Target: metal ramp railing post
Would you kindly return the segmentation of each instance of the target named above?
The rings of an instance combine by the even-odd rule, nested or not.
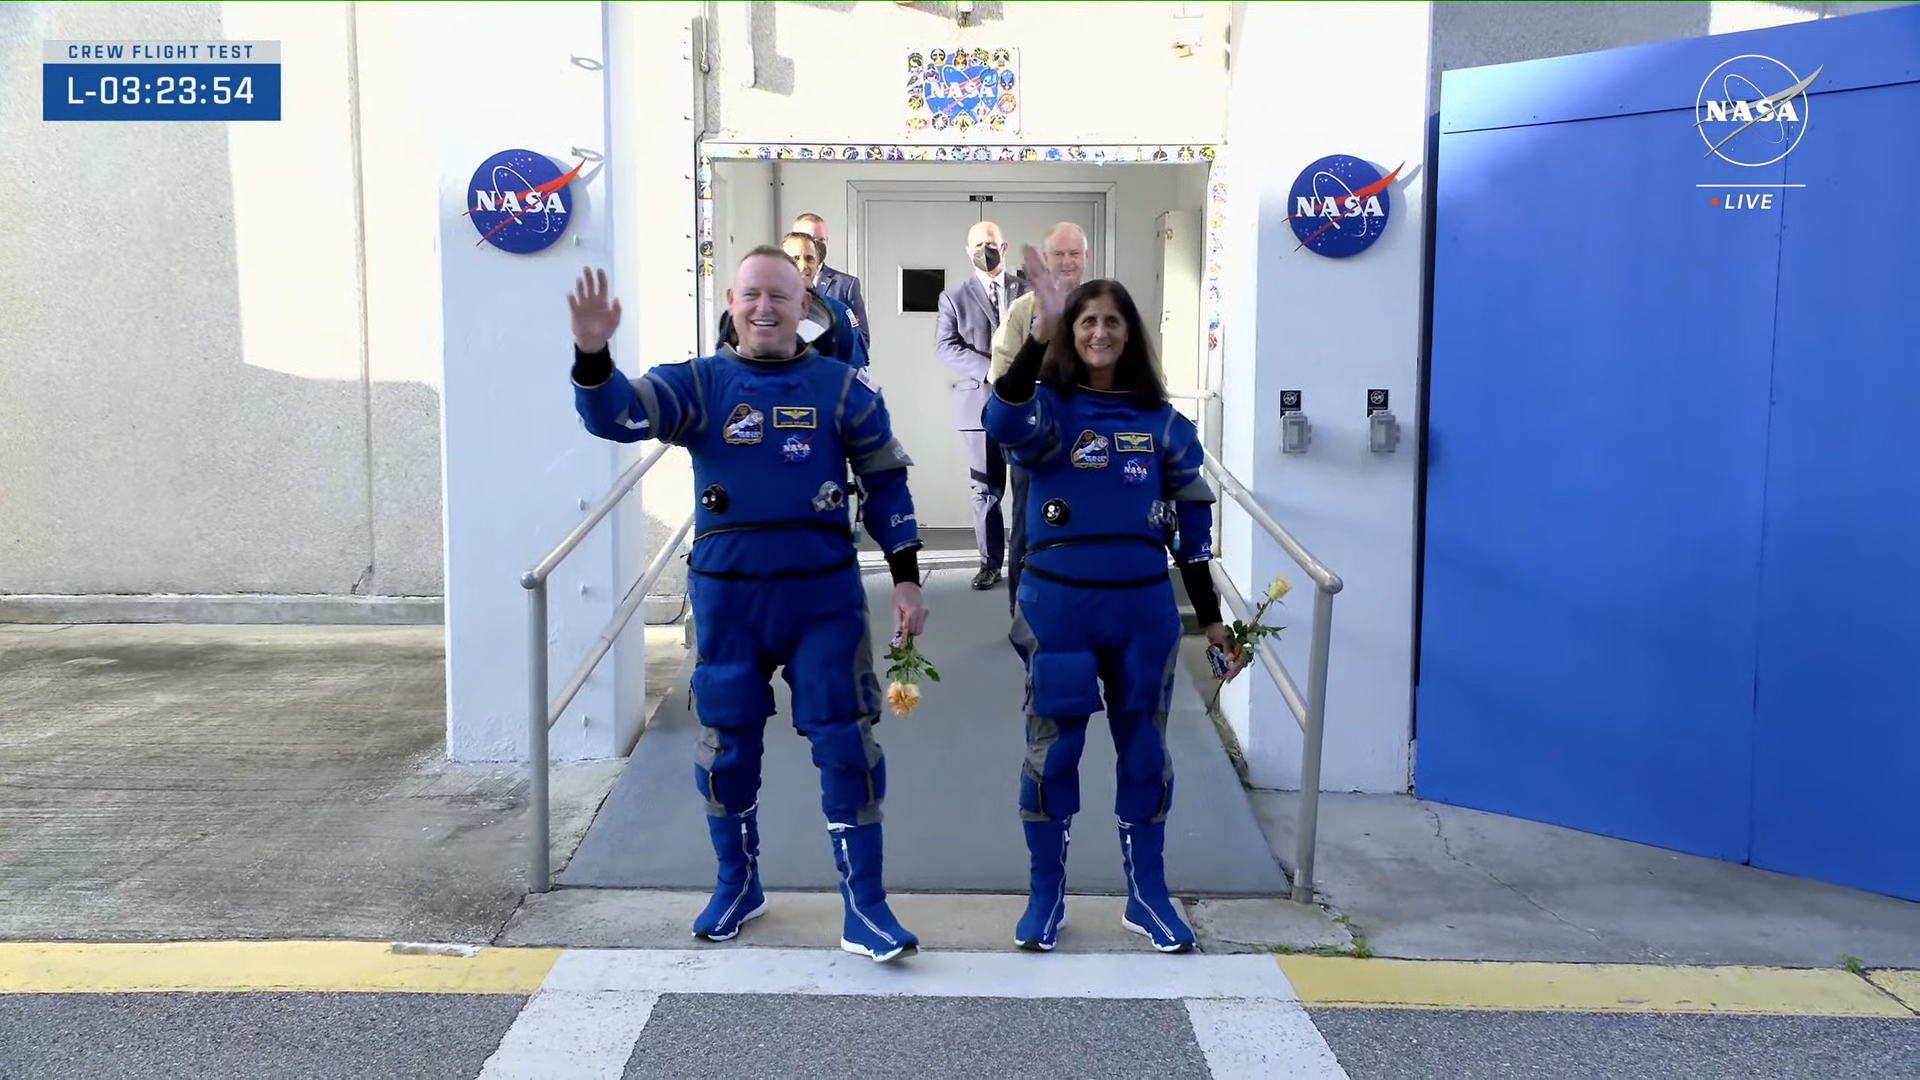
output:
[[[1264,510],[1252,494],[1225,468],[1211,450],[1203,447],[1204,467],[1226,493],[1286,552],[1315,583],[1312,634],[1309,645],[1308,687],[1304,696],[1282,662],[1264,640],[1255,644],[1255,656],[1274,683],[1303,733],[1301,757],[1301,806],[1290,898],[1303,904],[1314,901],[1313,874],[1325,722],[1325,705],[1333,596],[1343,588],[1342,580],[1311,554]],[[1249,605],[1218,559],[1210,565],[1218,589],[1237,620],[1250,621],[1253,616]]]
[[[548,579],[557,567],[620,502],[635,489],[642,477],[672,448],[664,443],[622,473],[602,501],[535,567],[520,576],[520,584],[528,593],[528,700],[529,834],[528,893],[544,893],[550,889],[550,732],[635,614],[694,524],[691,512],[661,547],[629,592],[559,696],[549,700],[550,652],[548,637]]]

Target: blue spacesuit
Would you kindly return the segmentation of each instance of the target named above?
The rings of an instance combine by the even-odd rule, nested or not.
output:
[[[576,408],[588,431],[615,442],[655,439],[689,448],[698,495],[688,579],[699,655],[692,679],[692,702],[703,728],[694,770],[718,863],[716,892],[694,926],[694,936],[725,941],[766,907],[758,872],[757,800],[765,723],[776,711],[769,679],[780,666],[790,687],[795,726],[811,742],[845,909],[842,948],[884,960],[918,948],[888,909],[882,882],[881,808],[886,786],[885,759],[870,730],[879,719],[884,692],[874,672],[867,604],[845,501],[851,474],[865,484],[868,532],[887,555],[895,582],[916,581],[919,540],[906,476],[910,458],[892,434],[885,404],[863,374],[807,348],[793,361],[753,361],[724,346],[717,355],[654,367],[636,380],[621,376],[606,351],[584,355],[575,349]]]
[[[831,356],[856,369],[865,369],[869,363],[868,347],[861,323],[851,307],[838,299],[822,293],[817,288],[811,292],[812,298],[824,306],[833,318]]]
[[[1165,731],[1182,627],[1167,568],[1167,550],[1175,548],[1191,593],[1211,558],[1211,492],[1202,475],[1203,454],[1194,424],[1167,404],[1144,409],[1126,394],[1082,388],[1066,395],[1032,380],[1045,346],[1030,340],[983,410],[986,430],[1030,476],[1027,504],[1027,547],[1011,638],[1027,665],[1027,750],[1018,799],[1030,855],[1030,903],[1015,932],[1021,948],[1052,949],[1064,913],[1066,857],[1071,819],[1080,809],[1078,769],[1090,715],[1105,708],[1118,758],[1116,805],[1128,892],[1124,924],[1165,952],[1186,951],[1194,939],[1170,898],[1163,863],[1165,823],[1174,791]],[[1210,621],[1217,621],[1217,603],[1209,582],[1195,607],[1213,601]]]

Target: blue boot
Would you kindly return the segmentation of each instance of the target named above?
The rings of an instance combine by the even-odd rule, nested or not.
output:
[[[1055,947],[1058,933],[1065,920],[1066,878],[1067,853],[1070,840],[1069,821],[1022,821],[1030,855],[1030,895],[1027,909],[1016,926],[1015,943],[1019,948],[1036,951],[1049,951]]]
[[[900,926],[888,907],[882,882],[882,832],[880,823],[857,826],[829,824],[845,913],[841,946],[843,950],[884,962],[918,950],[918,938]]]
[[[1119,826],[1123,861],[1128,887],[1128,899],[1122,924],[1128,929],[1148,937],[1158,951],[1173,953],[1187,952],[1194,946],[1194,936],[1183,920],[1170,896],[1164,873],[1165,823],[1129,824],[1122,821]]]
[[[707,816],[710,836],[718,862],[717,882],[714,895],[694,923],[692,936],[713,941],[729,940],[738,934],[742,924],[764,913],[767,905],[758,875],[757,861],[758,855],[757,807],[751,807],[741,815]]]

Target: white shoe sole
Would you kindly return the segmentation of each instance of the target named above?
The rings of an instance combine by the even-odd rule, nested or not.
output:
[[[900,945],[885,953],[879,953],[843,937],[840,942],[840,947],[845,951],[852,954],[867,957],[878,962],[888,962],[901,956],[918,951],[918,945]]]
[[[1063,914],[1055,927],[1056,941],[1045,943],[1037,941],[1023,941],[1017,938],[1014,942],[1017,948],[1032,951],[1051,951],[1056,947],[1058,931],[1065,929],[1066,918]]]
[[[731,940],[737,936],[746,923],[761,916],[768,910],[769,903],[764,897],[762,903],[752,911],[742,917],[736,924],[732,933],[722,936],[694,931],[692,936],[698,939],[719,942]]]
[[[1195,946],[1192,942],[1178,943],[1170,946],[1160,944],[1147,929],[1134,923],[1123,915],[1122,924],[1128,930],[1147,938],[1155,949],[1164,953],[1178,953],[1188,951]]]

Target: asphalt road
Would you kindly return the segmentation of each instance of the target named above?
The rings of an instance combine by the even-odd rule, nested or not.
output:
[[[472,1080],[477,1077],[798,1078],[1242,1077],[1465,1078],[1492,1077],[1785,1077],[1910,1078],[1920,1075],[1920,1021],[1893,1019],[1601,1014],[1314,1008],[1255,1001],[1251,1011],[1300,1010],[1339,1060],[1336,1068],[1306,1051],[1259,1060],[1299,1034],[1281,1029],[1262,1046],[1239,1046],[1210,1012],[1235,1003],[1204,1000],[608,992],[561,994],[542,1017],[527,997],[510,995],[295,993],[24,994],[0,996],[0,1080],[301,1077],[319,1080],[397,1077]]]

